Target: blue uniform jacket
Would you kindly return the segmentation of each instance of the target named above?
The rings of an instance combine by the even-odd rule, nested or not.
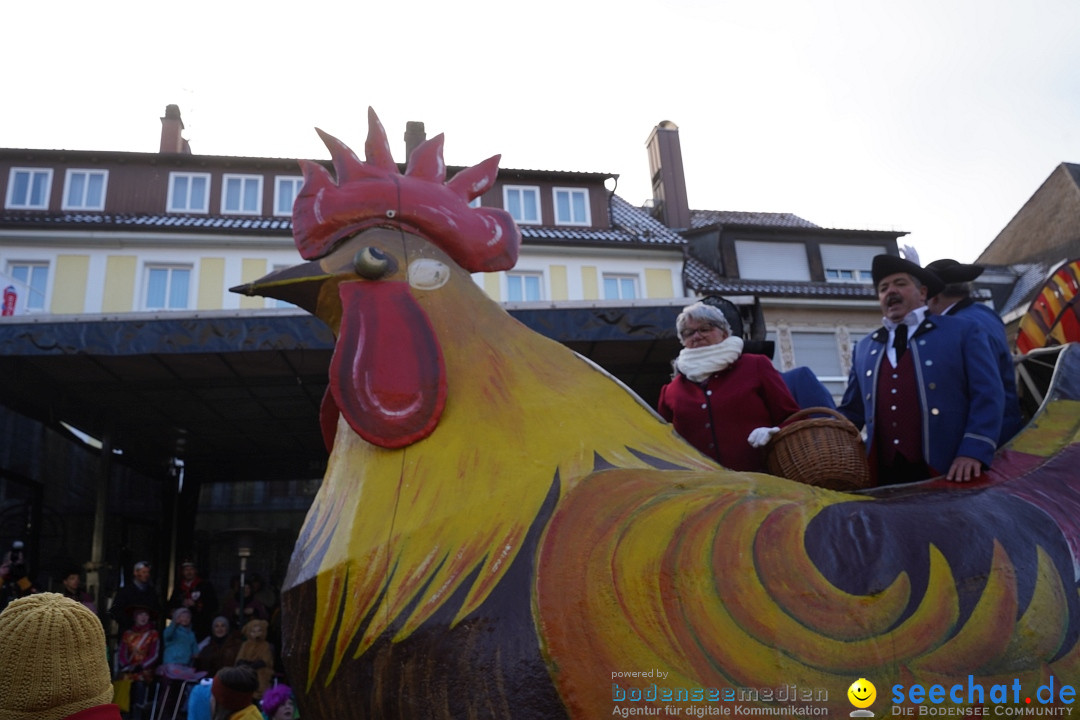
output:
[[[1017,434],[1024,427],[1018,399],[1015,368],[1009,348],[1003,321],[992,309],[980,303],[975,303],[969,298],[955,304],[946,315],[959,317],[979,324],[986,334],[998,367],[1005,393],[1002,429],[998,444],[1003,444]]]
[[[989,466],[996,449],[1001,428],[1004,398],[1000,375],[986,335],[977,324],[957,317],[929,316],[920,324],[909,340],[919,393],[918,401],[922,419],[922,445],[924,460],[937,471],[946,473],[956,456],[972,457]],[[857,343],[847,387],[838,410],[858,427],[866,426],[869,452],[875,436],[874,424],[879,370],[883,362],[891,370],[891,365],[886,358],[887,329],[881,328]]]

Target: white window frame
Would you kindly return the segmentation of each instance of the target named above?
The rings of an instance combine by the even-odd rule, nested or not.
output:
[[[849,268],[825,268],[825,278],[827,282],[838,283],[847,283],[868,284],[872,284],[872,276],[870,270],[857,270]],[[839,277],[844,273],[850,273],[851,277]],[[830,277],[830,273],[836,273],[838,277]]]
[[[105,207],[109,174],[108,170],[98,169],[70,168],[66,170],[61,209],[65,211],[74,210],[97,211],[103,211]],[[102,180],[101,196],[100,201],[97,205],[87,205],[87,194],[90,176],[100,176]],[[87,180],[84,184],[81,202],[73,205],[69,196],[73,179],[77,175],[84,175]]]
[[[478,196],[469,202],[468,205],[471,208],[478,208],[482,206],[481,200],[482,196]]]
[[[247,174],[223,174],[221,188],[221,214],[257,216],[261,214],[263,198],[263,176]],[[228,209],[226,205],[228,197],[230,182],[240,182],[240,209]],[[255,207],[250,209],[243,207],[248,184],[254,182],[256,187],[255,196]]]
[[[280,217],[292,215],[292,208],[296,198],[303,185],[304,180],[303,176],[275,176],[275,183],[273,215]],[[286,183],[291,184],[294,189],[292,193],[292,200],[287,211],[282,211],[280,207],[282,196],[282,185]]]
[[[540,190],[539,186],[505,185],[503,188],[503,207],[507,212],[511,212],[509,199],[512,192],[522,193],[521,199],[523,199],[523,193],[529,192],[535,195],[537,217],[534,219],[524,219],[514,218],[517,223],[521,225],[538,225],[542,224],[542,210]],[[518,204],[523,207],[523,202]]]
[[[602,297],[606,300],[635,300],[642,299],[641,288],[641,279],[638,274],[632,273],[604,272],[601,277],[601,291]],[[633,281],[634,297],[630,298],[626,298],[622,296],[622,283],[627,280]],[[617,281],[618,297],[613,298],[608,296],[607,291],[607,283],[608,279]]]
[[[191,264],[163,262],[146,262],[143,269],[143,287],[141,295],[141,307],[148,311],[170,311],[191,309],[192,303],[192,289],[195,285],[194,268]],[[153,307],[149,306],[150,275],[153,270],[163,270],[169,270],[169,275],[165,293],[165,307]],[[172,288],[173,272],[177,270],[186,270],[188,274],[188,283],[185,307],[169,307],[169,300]]]
[[[880,248],[863,246],[849,247],[825,243],[821,246],[820,250],[825,281],[835,283],[846,283],[869,284],[873,283],[869,260],[875,255],[884,251]],[[860,254],[867,265],[861,269],[846,265]],[[851,277],[841,277],[845,273],[849,273]],[[835,273],[837,277],[830,277],[830,273]],[[830,261],[838,263],[830,266]]]
[[[552,190],[552,196],[555,219],[555,224],[565,226],[591,226],[591,213],[589,192],[587,188],[561,187],[554,187]],[[571,218],[567,219],[560,218],[559,209],[559,193],[565,193],[569,195],[571,201],[570,206]],[[574,195],[579,195],[583,196],[584,202],[584,218],[573,218],[573,204],[572,200]]]
[[[42,292],[41,303],[40,307],[31,306],[30,302],[32,286],[30,282],[31,273],[28,269],[26,286],[27,290],[27,296],[23,306],[27,313],[47,313],[49,293],[52,280],[51,271],[51,262],[47,260],[12,260],[7,262],[6,269],[7,275],[14,281],[14,268],[19,267],[36,268],[42,266],[45,270],[45,286]]]
[[[169,182],[166,212],[174,213],[209,214],[209,200],[211,188],[211,175],[207,173],[184,172],[174,171],[169,173]],[[206,193],[202,209],[191,209],[191,179],[200,178],[205,179]],[[181,176],[189,180],[188,192],[184,207],[176,207],[174,194],[176,182]]]
[[[543,301],[546,295],[545,290],[545,280],[543,272],[535,271],[508,271],[505,273],[506,285],[505,297],[507,302],[534,302]],[[538,297],[535,299],[530,299],[526,297],[525,287],[525,279],[536,279],[538,288]],[[517,300],[511,300],[511,285],[514,280],[521,280],[522,299]]]
[[[10,170],[6,198],[5,207],[11,209],[40,210],[47,210],[49,205],[53,175],[53,168],[29,167],[12,167]],[[23,202],[16,203],[14,197],[16,176],[20,173],[28,173],[30,177],[27,192],[27,196]],[[30,202],[35,175],[41,175],[45,176],[43,198],[41,202],[36,204]]]

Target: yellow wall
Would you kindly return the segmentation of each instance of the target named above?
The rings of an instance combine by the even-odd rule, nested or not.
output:
[[[85,304],[90,257],[86,255],[59,255],[57,259],[56,272],[54,277],[51,312],[57,314],[85,313]]]
[[[646,298],[670,298],[674,297],[674,287],[671,269],[650,269],[646,268],[645,271]]]
[[[102,312],[108,313],[115,312],[132,312],[135,295],[135,287],[137,264],[137,258],[133,256],[107,256],[102,303]]]
[[[497,273],[486,273],[483,277],[483,288],[489,297],[496,301],[500,301],[500,275]]]
[[[582,291],[584,300],[595,300],[600,299],[597,267],[593,266],[583,266],[581,270],[582,278]]]
[[[566,265],[550,265],[550,271],[551,293],[551,300],[556,301],[569,300],[567,269]]]
[[[267,273],[267,260],[254,258],[252,259],[244,259],[242,262],[242,281],[245,283],[251,282],[261,277]],[[240,308],[261,308],[266,307],[266,301],[260,297],[253,297],[245,296],[240,299]]]
[[[209,257],[200,259],[199,276],[199,282],[197,298],[197,310],[221,309],[225,282],[225,262],[224,258]]]

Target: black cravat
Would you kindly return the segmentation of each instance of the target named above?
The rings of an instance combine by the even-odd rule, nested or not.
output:
[[[897,362],[907,350],[908,327],[906,323],[902,323],[896,327],[893,345],[896,353]]]

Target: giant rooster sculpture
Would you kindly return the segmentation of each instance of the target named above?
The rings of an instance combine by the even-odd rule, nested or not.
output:
[[[1074,384],[1054,395],[1026,431],[1001,452],[987,478],[966,487],[937,481],[861,494],[837,493],[766,475],[725,471],[692,449],[635,396],[594,365],[516,322],[478,288],[469,272],[506,270],[515,264],[520,235],[504,211],[468,205],[495,183],[498,156],[446,179],[441,135],[419,146],[400,173],[377,117],[370,111],[365,163],[335,138],[323,134],[335,171],[304,161],[305,184],[294,205],[295,244],[307,262],[235,290],[290,300],[322,318],[338,337],[321,421],[331,453],[326,476],[298,539],[284,588],[284,655],[305,718],[595,718],[644,709],[685,716],[726,707],[736,715],[772,712],[809,716],[851,711],[845,690],[859,677],[876,684],[882,709],[896,686],[1018,682],[1029,696],[1054,676],[1058,687],[1080,681],[1080,605],[1077,588],[1080,395]],[[1072,379],[1080,361],[1066,351]]]

